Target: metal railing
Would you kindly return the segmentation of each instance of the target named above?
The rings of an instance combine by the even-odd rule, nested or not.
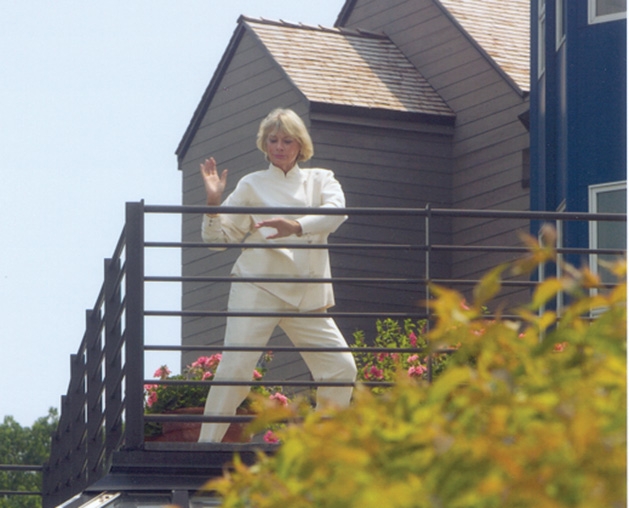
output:
[[[0,472],[11,472],[28,474],[33,473],[40,473],[44,470],[42,465],[10,464],[0,464]],[[34,491],[26,490],[14,490],[0,489],[0,496],[41,496],[42,494],[41,490]]]
[[[104,264],[104,282],[93,307],[86,312],[86,330],[77,353],[71,356],[71,378],[67,394],[63,398],[58,430],[53,438],[50,459],[44,468],[43,495],[45,508],[58,505],[106,476],[116,450],[143,451],[145,422],[179,419],[190,421],[244,421],[251,417],[225,417],[144,415],[144,387],[146,383],[182,383],[168,380],[144,380],[144,359],[146,351],[225,351],[224,346],[155,345],[145,344],[145,317],[199,317],[237,315],[256,315],[295,316],[287,313],[263,313],[181,309],[157,311],[145,308],[145,282],[193,282],[212,283],[233,281],[227,276],[146,276],[145,271],[145,249],[207,249],[208,245],[201,242],[157,242],[145,240],[145,214],[200,214],[218,212],[218,207],[184,206],[149,206],[141,202],[126,204],[126,222],[113,254]],[[344,250],[348,252],[385,249],[418,253],[424,266],[424,277],[392,278],[374,276],[291,280],[305,283],[336,282],[402,283],[425,286],[431,283],[450,284],[471,287],[477,280],[437,278],[430,272],[434,257],[443,252],[494,252],[511,255],[527,252],[526,248],[495,245],[456,245],[434,244],[431,236],[433,220],[459,217],[498,220],[518,220],[528,224],[547,221],[626,221],[626,215],[611,214],[559,213],[434,209],[428,207],[423,209],[317,209],[283,208],[280,213],[301,214],[346,215],[350,217],[401,216],[417,221],[425,232],[422,243],[338,243],[323,245],[281,243],[282,248]],[[389,312],[384,309],[377,312],[359,312],[331,311],[321,315],[335,318],[380,317],[424,319],[429,317],[427,308],[412,312]],[[573,247],[558,250],[564,254],[624,254],[624,250],[591,250]],[[274,213],[270,208],[220,208],[221,213]],[[292,380],[285,384],[299,387],[347,385],[339,382],[319,383]],[[503,284],[517,288],[532,288],[536,281],[511,279]],[[304,352],[311,349],[275,347],[277,351],[287,350]],[[268,351],[271,347],[259,348],[231,348],[236,350]],[[268,244],[248,244],[247,247],[274,248]],[[217,245],[213,247],[242,248],[239,244]],[[257,383],[275,386],[282,383],[274,380]],[[268,282],[282,282],[286,279],[264,278]],[[361,348],[361,352],[375,352],[379,349]],[[210,386],[214,381],[193,382]],[[253,384],[230,381],[221,384]],[[350,347],[334,351],[356,351]]]

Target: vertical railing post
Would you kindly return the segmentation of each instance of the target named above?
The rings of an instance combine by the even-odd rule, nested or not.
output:
[[[126,247],[126,278],[125,297],[126,301],[125,326],[125,412],[126,416],[125,425],[125,447],[131,449],[137,449],[143,447],[143,429],[144,425],[143,410],[144,350],[144,203],[140,202],[126,203],[126,223],[125,227]]]
[[[121,309],[122,305],[120,281],[121,271],[121,264],[119,259],[105,259],[104,275],[105,279],[104,286],[105,334],[105,456],[109,458],[120,443],[122,426],[121,415],[122,396],[121,387],[122,371],[121,356]]]
[[[77,493],[87,486],[87,432],[86,421],[87,417],[86,410],[86,364],[85,351],[83,350],[78,354],[71,355],[71,380],[69,388],[68,406],[67,410],[69,414],[67,432],[64,438],[68,440],[68,450],[65,475],[69,480],[68,487]]]
[[[426,332],[429,332],[430,322],[430,307],[428,302],[430,297],[430,293],[429,286],[431,278],[431,251],[432,247],[431,228],[431,208],[430,203],[427,203],[425,209],[426,209],[425,222],[425,241],[426,245],[425,256],[425,272],[426,288],[425,309],[428,317],[426,323]],[[427,361],[427,370],[428,382],[431,383],[433,379],[433,355],[429,353]]]
[[[91,477],[98,477],[99,460],[103,446],[101,429],[102,417],[102,402],[101,398],[103,383],[101,327],[101,309],[86,310],[86,331],[85,335],[86,343],[86,367],[87,373],[86,377],[87,387],[86,407],[87,415],[86,443],[87,461],[88,483]]]

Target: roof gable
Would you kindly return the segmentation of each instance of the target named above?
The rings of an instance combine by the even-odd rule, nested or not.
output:
[[[487,55],[495,66],[522,91],[526,92],[530,91],[530,0],[430,0],[444,12],[457,27],[482,51]],[[336,26],[343,26],[348,23],[353,11],[361,0],[346,0],[336,21]]]
[[[454,113],[432,87],[388,37],[382,34],[300,25],[249,18],[243,18],[244,24],[252,30],[293,83],[310,102],[377,109],[451,117]]]

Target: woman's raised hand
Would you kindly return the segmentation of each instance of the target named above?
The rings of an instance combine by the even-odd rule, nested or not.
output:
[[[227,169],[223,170],[219,176],[214,158],[212,157],[205,160],[200,166],[201,174],[203,178],[207,199],[207,206],[218,206],[221,204],[221,200],[226,184],[228,171]]]

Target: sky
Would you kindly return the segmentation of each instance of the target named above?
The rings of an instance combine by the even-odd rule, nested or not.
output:
[[[148,204],[180,205],[181,179],[174,153],[234,31],[240,15],[332,27],[345,0],[292,1],[276,0],[234,0],[226,3],[213,0],[0,0],[0,415],[0,419],[10,415],[24,427],[47,414],[50,407],[60,408],[61,395],[66,394],[70,372],[70,355],[76,353],[84,333],[86,311],[94,305],[103,280],[103,260],[111,255],[122,230],[126,202],[144,200]],[[164,215],[147,222],[147,239],[179,241],[179,217]],[[148,290],[147,308],[179,309],[178,286]],[[147,258],[147,271],[162,275],[179,275],[179,252],[173,252]],[[156,343],[176,343],[180,340],[177,320],[146,327]],[[146,360],[148,375],[161,364],[175,360],[154,355]]]

